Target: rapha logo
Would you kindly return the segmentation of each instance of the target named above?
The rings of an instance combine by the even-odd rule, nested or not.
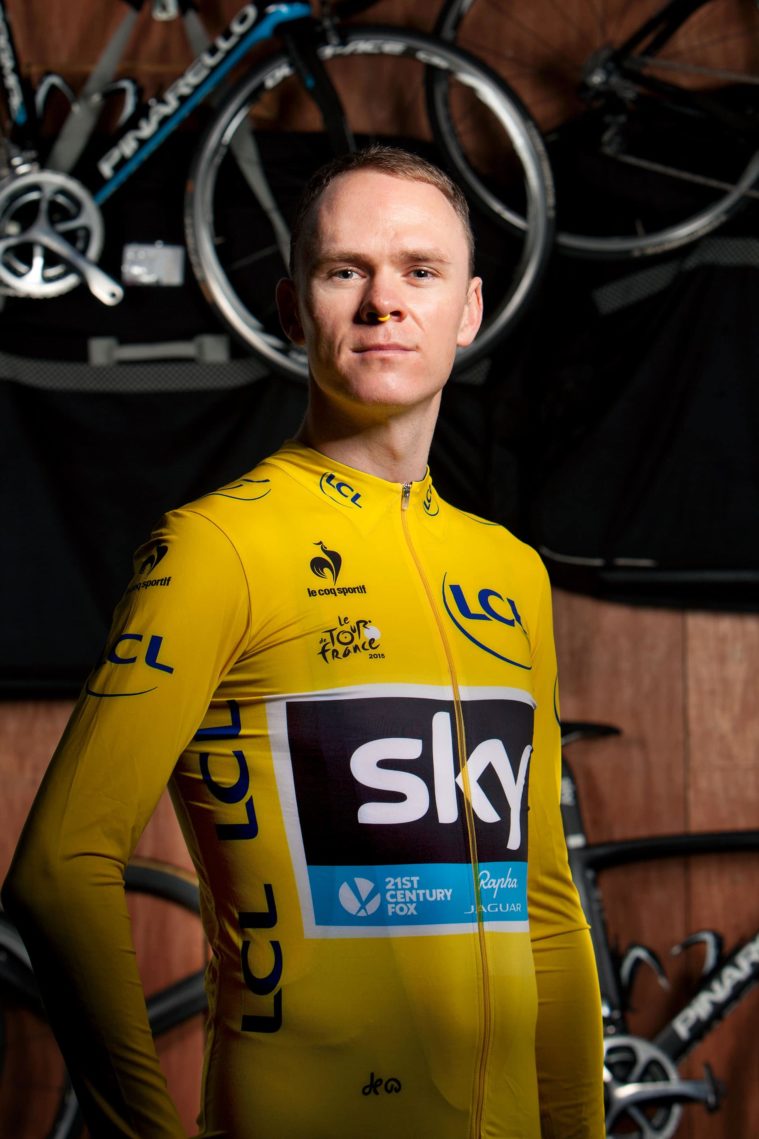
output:
[[[335,584],[338,579],[342,563],[342,557],[337,551],[329,550],[321,540],[314,543],[322,550],[322,556],[318,555],[311,559],[310,567],[314,575],[322,579],[329,579]]]

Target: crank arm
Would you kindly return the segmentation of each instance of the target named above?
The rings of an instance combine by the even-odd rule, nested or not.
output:
[[[83,279],[94,296],[105,305],[112,306],[120,302],[124,295],[123,287],[51,228],[34,225],[23,236],[25,241],[37,242],[67,262]]]
[[[703,1103],[709,1110],[714,1110],[720,1103],[720,1088],[718,1083],[705,1080],[678,1080],[676,1081],[653,1081],[624,1084],[615,1087],[611,1093],[610,1120],[620,1112],[631,1107],[654,1103],[659,1104]]]

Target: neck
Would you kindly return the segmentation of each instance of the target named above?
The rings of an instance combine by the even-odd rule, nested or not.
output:
[[[426,408],[405,409],[397,414],[374,417],[367,415],[357,422],[355,414],[343,413],[334,407],[323,408],[318,395],[312,391],[305,417],[296,437],[301,442],[325,455],[357,470],[397,483],[419,481],[424,477],[439,406],[439,399]]]

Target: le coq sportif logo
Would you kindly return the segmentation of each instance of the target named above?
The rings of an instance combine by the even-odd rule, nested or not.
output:
[[[310,567],[314,575],[322,579],[330,579],[333,583],[337,583],[342,563],[342,557],[337,551],[329,550],[321,540],[314,543],[322,550],[322,555],[317,555],[311,559]]]

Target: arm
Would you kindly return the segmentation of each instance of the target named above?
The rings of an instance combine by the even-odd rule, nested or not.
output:
[[[25,938],[53,1028],[57,1035],[93,1139],[179,1139],[184,1133],[157,1061],[136,965],[123,884],[123,868],[169,779],[177,759],[203,718],[219,679],[243,645],[248,623],[248,591],[236,554],[224,536],[206,519],[181,511],[137,554],[135,578],[117,610],[102,661],[90,676],[42,784],[25,827],[3,893],[3,902]],[[138,572],[158,550],[161,568]]]
[[[540,567],[544,581],[538,621],[532,640],[536,701],[533,764],[530,781],[530,855],[528,873],[528,903],[538,994],[538,1017],[536,1047],[543,1139],[602,1139],[605,1135],[603,1100],[603,1044],[599,986],[589,933],[570,874],[560,808],[561,750],[556,662],[549,583],[544,568]]]

